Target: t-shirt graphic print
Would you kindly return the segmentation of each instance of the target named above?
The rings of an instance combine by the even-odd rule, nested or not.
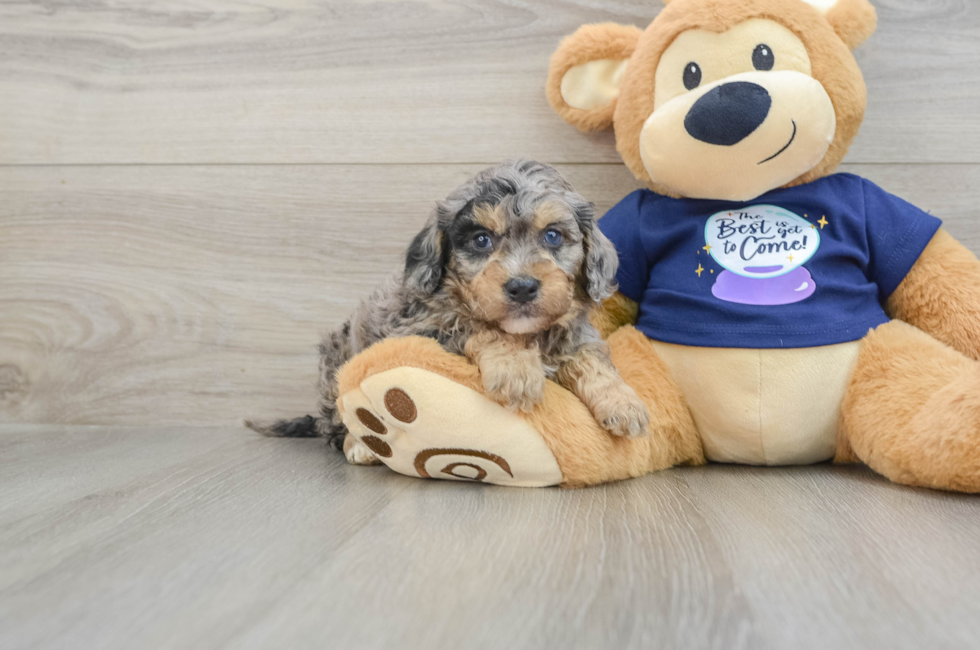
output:
[[[806,299],[814,293],[816,286],[811,275],[803,265],[813,257],[820,245],[819,228],[802,217],[778,206],[762,204],[716,213],[707,219],[705,230],[705,250],[723,269],[712,288],[713,295],[722,300],[753,305],[779,305],[795,303]]]
[[[815,347],[858,340],[889,319],[882,307],[910,270],[942,223],[936,218],[858,176],[839,173],[798,187],[774,190],[751,202],[675,199],[641,189],[629,195],[599,221],[600,230],[614,243],[621,260],[617,276],[620,292],[639,304],[638,328],[650,338],[669,343],[702,347],[785,348]]]

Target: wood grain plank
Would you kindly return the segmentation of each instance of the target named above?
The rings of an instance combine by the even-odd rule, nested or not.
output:
[[[17,0],[0,3],[0,164],[161,163],[414,163],[490,162],[522,154],[558,162],[617,162],[611,135],[582,135],[560,122],[542,95],[546,63],[560,39],[584,23],[610,21],[646,26],[660,8],[649,0],[606,2],[575,0],[412,0],[390,1],[234,0],[184,1],[39,3]],[[878,0],[880,31],[857,53],[870,87],[868,121],[849,158],[850,162],[980,162],[980,123],[974,117],[980,98],[980,5],[966,0]]]
[[[406,640],[411,647],[450,648],[476,643],[482,647],[559,648],[771,648],[755,627],[754,618],[698,509],[687,497],[684,472],[671,470],[654,478],[580,491],[491,489],[474,496],[469,490],[436,486],[398,501],[368,524],[338,554],[335,560],[297,583],[251,630],[245,631],[229,647],[260,648],[272,641],[289,644],[336,644],[340,647],[391,648]],[[342,621],[376,617],[375,625],[342,625]],[[317,619],[317,612],[330,612],[328,625]],[[383,583],[365,578],[385,575]]]
[[[795,647],[817,638],[823,648],[877,648],[885,638],[904,647],[960,648],[972,645],[980,633],[980,623],[972,613],[980,590],[961,582],[961,576],[976,574],[980,561],[964,541],[977,534],[975,513],[980,505],[974,497],[897,487],[859,465],[800,472],[793,468],[725,468],[728,488],[723,490],[713,467],[689,476],[689,498],[701,505],[705,526],[714,532],[721,554],[755,615],[757,629],[777,647]]]
[[[425,220],[434,202],[481,166],[378,166],[86,167],[0,168],[0,306],[0,421],[81,424],[233,424],[245,416],[307,413],[314,403],[315,347],[320,329],[338,326],[378,281],[398,266],[405,247]],[[975,198],[980,192],[980,166],[870,166],[846,166],[946,219],[948,228],[974,250],[980,250]],[[570,180],[604,212],[637,185],[622,165],[562,165]]]
[[[214,647],[262,615],[301,576],[331,558],[352,535],[386,507],[399,492],[414,483],[383,470],[358,472],[318,441],[278,443],[246,430],[60,428],[27,432],[0,431],[0,443],[16,443],[15,448],[46,446],[47,454],[35,455],[9,450],[0,457],[0,473],[22,469],[14,487],[30,478],[31,490],[3,490],[0,505],[0,646],[7,648]],[[384,471],[388,480],[375,481],[378,471]]]
[[[670,470],[634,480],[587,490],[520,489],[409,479],[380,468],[349,467],[314,441],[264,439],[240,429],[206,429],[0,425],[0,477],[16,469],[15,485],[31,483],[40,501],[20,489],[0,491],[0,645],[7,648],[323,648],[631,648],[756,649],[760,648],[968,648],[980,632],[974,609],[980,594],[975,540],[980,532],[980,502],[971,497],[896,486],[860,467],[759,468],[722,466]]]

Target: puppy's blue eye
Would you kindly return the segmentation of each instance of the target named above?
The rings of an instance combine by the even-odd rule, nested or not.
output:
[[[547,245],[556,247],[561,245],[563,241],[563,237],[561,233],[556,230],[550,229],[545,232],[544,236],[544,240]]]
[[[487,233],[481,233],[476,235],[473,239],[473,244],[475,248],[482,251],[486,251],[492,248],[492,239]]]

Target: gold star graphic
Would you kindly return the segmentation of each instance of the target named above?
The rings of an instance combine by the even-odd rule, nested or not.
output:
[[[794,260],[794,258],[791,253],[788,257],[788,260],[792,263]]]
[[[695,270],[699,278],[705,269],[699,264],[698,268]]]
[[[819,223],[821,227],[821,230],[829,223],[826,219],[825,215],[821,217],[821,219],[816,223]]]
[[[709,255],[712,248],[710,244],[707,244],[703,247],[702,247]]]

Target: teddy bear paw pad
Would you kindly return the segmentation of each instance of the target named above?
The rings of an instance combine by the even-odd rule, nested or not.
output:
[[[364,380],[359,387],[342,396],[344,421],[351,433],[392,470],[408,476],[529,487],[556,485],[562,481],[562,474],[553,454],[539,433],[526,421],[476,391],[430,371],[409,367],[402,367],[379,373]]]

